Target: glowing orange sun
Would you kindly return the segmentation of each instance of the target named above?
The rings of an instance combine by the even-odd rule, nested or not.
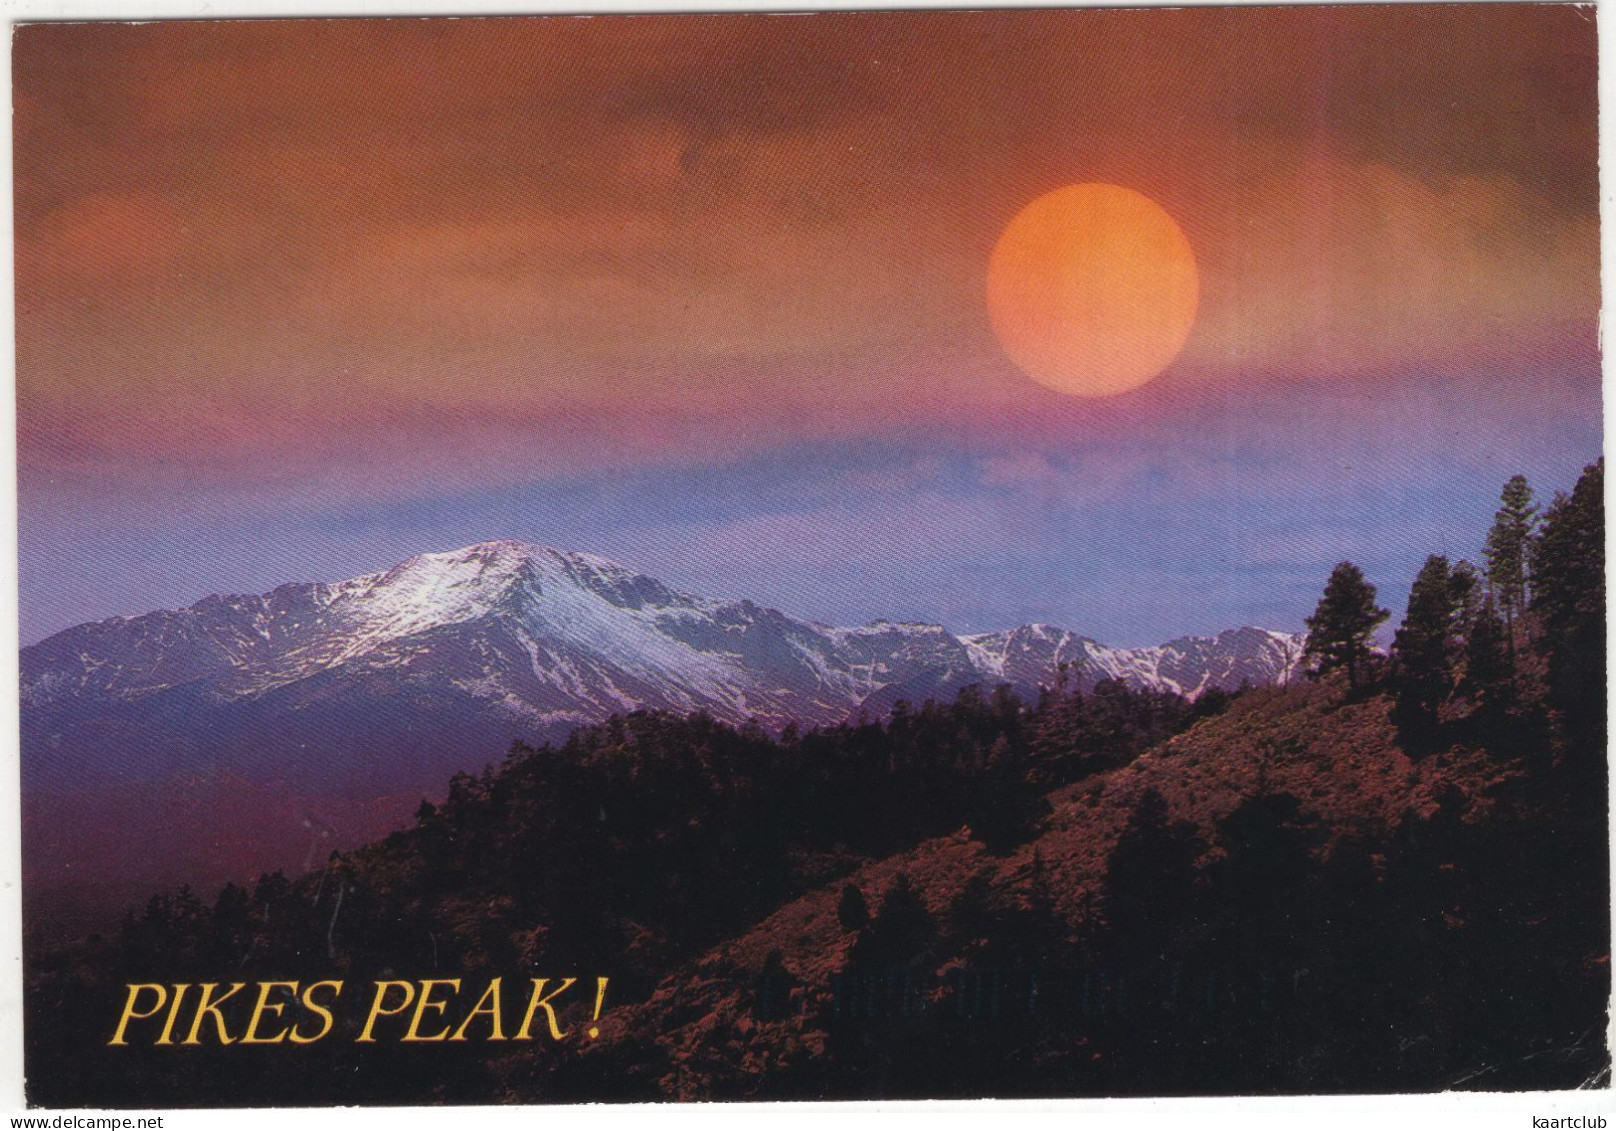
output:
[[[1176,222],[1159,205],[1135,191],[1107,183],[1069,185],[1033,200],[1012,219],[993,250],[987,273],[987,305],[994,332],[1009,358],[1036,381],[1062,393],[1090,397],[1109,396],[1135,389],[1158,375],[1180,353],[1193,324],[1199,299],[1199,280],[1193,251]]]

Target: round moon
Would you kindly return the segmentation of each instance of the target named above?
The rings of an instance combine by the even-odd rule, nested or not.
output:
[[[1008,224],[993,251],[987,271],[987,305],[994,332],[1007,356],[1031,378],[1058,392],[1087,397],[1112,396],[1140,387],[1162,372],[1181,351],[1193,324],[1199,300],[1199,280],[1193,251],[1177,223],[1159,205],[1133,190],[1109,184],[1090,183],[1067,186],[1033,200]]]

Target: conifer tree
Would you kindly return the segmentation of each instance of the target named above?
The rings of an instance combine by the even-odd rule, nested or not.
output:
[[[1486,539],[1485,554],[1488,582],[1505,625],[1509,647],[1513,651],[1517,621],[1526,604],[1528,573],[1528,549],[1536,528],[1538,508],[1533,504],[1531,488],[1524,476],[1516,475],[1507,482],[1501,493],[1501,503]]]
[[[937,938],[936,924],[917,890],[913,886],[907,873],[900,872],[886,892],[878,909],[869,921],[849,954],[849,967],[887,972],[918,964]]]
[[[1341,562],[1333,569],[1315,613],[1304,621],[1309,631],[1305,655],[1318,663],[1314,670],[1321,675],[1337,668],[1346,667],[1350,687],[1356,690],[1360,668],[1371,656],[1370,641],[1376,628],[1388,618],[1389,611],[1376,605],[1376,591],[1357,566],[1349,562]]]
[[[1438,708],[1452,687],[1451,652],[1459,595],[1464,583],[1454,584],[1454,572],[1445,556],[1430,556],[1413,584],[1405,617],[1393,640],[1392,653],[1396,664],[1397,714],[1399,725],[1421,731],[1435,723]]]
[[[1470,619],[1481,607],[1483,586],[1476,567],[1467,560],[1462,559],[1453,565],[1449,573],[1450,596],[1461,636]],[[1454,642],[1462,644],[1462,640]]]
[[[1482,708],[1490,711],[1505,704],[1513,681],[1514,671],[1507,645],[1507,630],[1490,595],[1485,600],[1468,625],[1465,654],[1465,673],[1461,690]]]
[[[1170,821],[1167,802],[1156,789],[1146,789],[1139,797],[1109,859],[1101,891],[1101,904],[1116,945],[1126,951],[1159,958],[1182,932],[1185,921],[1193,917],[1194,864],[1205,848],[1192,823]]]
[[[1606,685],[1603,483],[1603,459],[1585,469],[1570,496],[1560,495],[1549,508],[1532,551],[1533,587],[1531,607],[1543,627],[1540,647],[1547,660],[1550,699],[1563,714],[1575,740],[1588,741],[1603,759]]]
[[[1453,631],[1450,636],[1449,667],[1457,675],[1462,675],[1470,639],[1488,596],[1484,576],[1470,561],[1462,559],[1452,565],[1449,574],[1450,597],[1453,609]]]
[[[843,888],[838,906],[838,920],[844,929],[850,931],[862,930],[868,923],[870,918],[867,903],[862,891],[856,884],[848,883]]]

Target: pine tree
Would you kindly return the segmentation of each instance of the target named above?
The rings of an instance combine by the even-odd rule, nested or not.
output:
[[[1526,607],[1528,549],[1536,528],[1538,508],[1533,504],[1531,488],[1524,476],[1516,475],[1507,482],[1501,493],[1501,504],[1485,542],[1486,577],[1505,625],[1509,647],[1513,652],[1518,614]]]
[[[1389,611],[1376,605],[1376,591],[1357,566],[1349,562],[1341,562],[1333,569],[1316,611],[1304,621],[1309,631],[1305,654],[1308,658],[1317,660],[1316,672],[1321,675],[1340,667],[1347,668],[1350,688],[1357,689],[1360,667],[1372,656],[1369,643],[1377,627],[1387,619]]]
[[[848,931],[858,931],[867,926],[870,918],[866,901],[862,891],[856,884],[848,883],[843,888],[838,906],[838,919],[842,927]]]
[[[1317,863],[1313,854],[1325,834],[1316,816],[1305,810],[1300,799],[1289,792],[1269,792],[1250,795],[1218,823],[1218,839],[1226,854],[1207,873],[1211,929],[1256,969],[1289,967],[1309,945],[1307,926],[1308,890],[1317,879]]]
[[[1532,549],[1533,588],[1531,607],[1542,627],[1540,646],[1548,661],[1548,682],[1551,701],[1562,713],[1573,739],[1587,743],[1602,761],[1604,749],[1606,679],[1603,484],[1603,459],[1585,469],[1570,496],[1559,495],[1549,509]]]
[[[1452,565],[1449,575],[1450,597],[1461,634],[1473,615],[1481,607],[1483,586],[1476,567],[1467,560],[1462,559]],[[1463,644],[1460,639],[1456,644]]]
[[[1492,600],[1488,595],[1470,623],[1467,632],[1463,691],[1481,707],[1490,708],[1503,706],[1509,697],[1515,672],[1507,646],[1507,630]]]
[[[1192,823],[1170,821],[1167,802],[1156,789],[1146,789],[1139,797],[1110,856],[1101,889],[1101,905],[1115,945],[1122,952],[1156,958],[1164,954],[1194,918],[1195,863],[1206,847]]]
[[[1397,704],[1395,711],[1399,726],[1422,733],[1435,723],[1438,709],[1452,686],[1451,650],[1462,582],[1456,585],[1452,568],[1445,556],[1430,556],[1412,586],[1405,617],[1395,636],[1391,652],[1396,665]]]
[[[878,909],[863,930],[849,954],[849,967],[886,973],[907,967],[920,965],[937,939],[936,925],[922,898],[913,886],[907,873],[900,872],[886,892]]]

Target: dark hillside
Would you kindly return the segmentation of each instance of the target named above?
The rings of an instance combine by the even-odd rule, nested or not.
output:
[[[659,1093],[681,1095],[837,1094],[855,1079],[875,1094],[1004,1094],[1007,1079],[1027,1094],[1415,1090],[1457,1087],[1573,1087],[1601,1072],[1608,961],[1602,915],[1581,916],[1564,904],[1587,886],[1559,869],[1586,830],[1550,822],[1545,809],[1565,799],[1482,748],[1454,747],[1415,761],[1396,746],[1384,695],[1343,704],[1341,687],[1322,684],[1255,692],[1123,768],[1057,791],[1039,834],[1003,857],[991,855],[967,828],[872,865],[796,901],[666,980],[649,1003],[613,1014],[604,1041],[581,1059],[606,1058]],[[837,912],[847,883],[874,909],[898,889],[914,892],[930,921],[904,968],[913,998],[907,1006],[886,987],[871,1001],[854,977],[867,930],[849,930]],[[759,1020],[754,986],[772,979],[790,987],[783,1017]],[[861,1041],[838,1043],[838,1023],[869,1026]],[[993,1005],[960,1002],[987,984]]]
[[[229,887],[210,908],[185,891],[130,917],[119,937],[54,953],[35,970],[30,1007],[81,1023],[31,1027],[40,1100],[69,1084],[115,1101],[158,1066],[219,1103],[250,1100],[295,1065],[313,1102],[642,1097],[1193,1093],[1573,1086],[1602,1072],[1608,935],[1590,853],[1604,827],[1570,822],[1560,775],[1467,743],[1413,758],[1397,745],[1388,695],[1351,696],[1337,680],[1250,692],[1130,761],[1126,743],[1051,760],[1047,733],[1060,707],[974,697],[875,725],[774,740],[705,720],[642,715],[579,734],[566,748],[516,753],[499,772],[457,778],[443,807],[423,806],[417,825],[294,883],[266,876],[251,893]],[[477,977],[599,971],[611,977],[611,1004],[592,1043],[414,1048],[336,1040],[317,1049],[252,1050],[264,1073],[242,1076],[243,1050],[59,1049],[66,1033],[109,1028],[128,980],[195,980],[203,967],[221,977]],[[923,748],[953,769],[905,808],[910,756]],[[1162,704],[1129,694],[1135,727],[1145,735]],[[1059,764],[1080,768],[1047,792],[1030,784]],[[973,813],[1003,826],[985,840]],[[909,729],[933,733],[911,750]]]

